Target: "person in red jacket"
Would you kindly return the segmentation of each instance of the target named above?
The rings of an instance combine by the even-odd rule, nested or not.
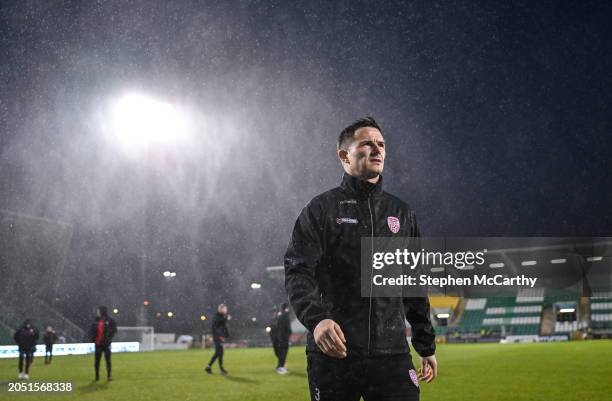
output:
[[[116,334],[117,330],[116,322],[112,318],[108,316],[107,308],[104,306],[99,306],[97,309],[97,315],[95,323],[92,324],[90,331],[90,340],[95,343],[95,359],[94,363],[95,373],[95,380],[99,382],[99,370],[102,354],[104,354],[107,371],[107,380],[112,381],[111,370],[111,344],[113,336]]]

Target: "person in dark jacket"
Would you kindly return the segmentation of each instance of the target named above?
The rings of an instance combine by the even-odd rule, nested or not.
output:
[[[275,311],[275,315],[270,326],[270,336],[272,341],[274,352],[278,360],[276,370],[280,374],[285,374],[289,373],[286,367],[286,361],[289,345],[289,340],[291,333],[291,326],[289,314],[289,306],[287,303],[283,303],[278,311]]]
[[[45,345],[45,364],[49,364],[52,362],[53,350],[53,346],[58,339],[58,337],[55,332],[51,326],[47,326],[46,330],[43,336],[43,341]]]
[[[217,312],[213,320],[212,329],[213,340],[215,348],[215,352],[208,365],[204,369],[207,373],[212,374],[212,364],[218,359],[220,371],[223,375],[227,375],[228,373],[223,366],[223,357],[224,351],[223,344],[229,336],[229,332],[227,327],[228,313],[228,307],[224,304],[220,304],[218,307]]]
[[[14,339],[18,347],[19,357],[18,367],[19,371],[18,379],[29,379],[29,371],[33,360],[33,356],[36,350],[36,344],[39,337],[39,332],[37,328],[33,326],[30,320],[25,320],[22,326],[14,333]]]
[[[311,399],[318,401],[359,400],[419,400],[419,378],[412,363],[406,338],[406,318],[412,327],[412,345],[421,357],[421,379],[430,382],[437,375],[437,363],[435,357],[435,335],[431,322],[428,298],[361,296],[361,238],[379,237],[420,237],[415,215],[406,203],[382,189],[386,150],[381,128],[373,118],[369,117],[355,122],[341,132],[337,145],[337,154],[345,172],[340,186],[315,197],[302,211],[296,222],[285,257],[285,284],[289,299],[298,319],[308,329],[307,344],[308,374]]]
[[[96,321],[92,325],[90,329],[90,341],[94,342],[95,346],[95,357],[94,361],[95,375],[95,381],[99,381],[99,370],[101,359],[103,354],[105,359],[107,372],[107,380],[112,381],[111,368],[111,347],[112,339],[117,331],[117,326],[115,320],[108,315],[108,309],[104,306],[99,306],[96,311]]]

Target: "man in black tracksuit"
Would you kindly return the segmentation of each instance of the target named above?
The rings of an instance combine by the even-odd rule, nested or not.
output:
[[[18,346],[19,358],[18,366],[19,370],[19,379],[29,379],[29,370],[33,360],[33,356],[36,350],[36,344],[39,337],[39,332],[37,328],[33,326],[30,320],[26,320],[22,326],[14,333],[14,340]]]
[[[289,345],[289,340],[291,333],[291,326],[289,314],[289,306],[287,303],[283,303],[278,311],[272,324],[270,333],[274,351],[278,361],[276,369],[279,374],[285,374],[289,373],[285,366]]]
[[[224,351],[223,344],[229,336],[229,332],[226,324],[228,319],[227,316],[228,310],[226,304],[220,304],[218,307],[217,312],[213,320],[212,329],[213,340],[215,348],[215,352],[208,365],[204,369],[207,373],[212,374],[212,364],[218,359],[220,371],[223,375],[227,375],[228,373],[223,366],[223,355]]]
[[[405,333],[405,318],[412,326],[412,345],[421,357],[420,379],[429,382],[437,375],[437,363],[435,357],[435,335],[430,319],[428,298],[405,298],[361,297],[360,268],[361,237],[419,237],[419,232],[414,213],[405,202],[383,191],[381,174],[384,166],[385,146],[381,129],[373,119],[369,117],[357,121],[342,131],[339,138],[337,152],[345,172],[341,185],[314,198],[302,211],[296,222],[285,257],[285,282],[290,302],[298,318],[308,330],[307,353],[309,386],[312,400],[321,401],[368,400],[381,401],[419,399],[418,377],[412,364]]]
[[[56,333],[51,326],[48,326],[43,336],[43,341],[45,345],[45,364],[49,364],[52,362],[53,352],[53,346],[58,338]]]
[[[111,345],[113,336],[117,333],[117,326],[115,320],[108,315],[107,307],[103,306],[99,306],[96,312],[97,314],[95,323],[93,323],[90,329],[90,339],[95,345],[95,357],[94,361],[95,375],[95,381],[99,381],[99,371],[101,359],[103,354],[105,359],[107,372],[107,380],[112,381],[111,370]]]

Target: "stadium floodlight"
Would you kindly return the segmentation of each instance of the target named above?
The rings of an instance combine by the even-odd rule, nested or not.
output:
[[[258,321],[257,320],[256,317],[253,317],[252,320],[254,322]]]
[[[171,272],[170,275],[170,277],[175,277],[176,276],[176,272]]]
[[[259,283],[252,283],[251,286],[252,289],[259,289],[261,288],[261,284]]]
[[[562,308],[558,311],[561,313],[573,313],[575,312],[575,308]]]
[[[200,318],[201,321],[205,321],[206,320],[206,316],[205,315],[201,315]]]
[[[533,266],[537,264],[537,261],[531,260],[527,261],[522,261],[521,264],[523,266]]]
[[[172,313],[171,311],[167,313],[167,316],[170,318],[172,318],[174,314],[173,315],[173,311]]]
[[[150,159],[150,149],[155,148],[170,147],[187,141],[190,136],[190,123],[185,112],[176,108],[172,104],[136,93],[130,93],[109,104],[108,111],[108,127],[104,130],[113,141],[119,144],[123,151],[134,156],[142,156],[148,163]],[[140,272],[140,297],[145,298],[147,259],[148,250],[143,240],[141,247],[142,258]],[[141,305],[138,318],[139,326],[146,326],[147,316],[145,309],[145,305]],[[164,271],[164,277],[173,277],[168,271],[168,276]],[[149,214],[145,205],[145,216]],[[145,191],[146,199],[148,191]],[[145,175],[147,170],[143,170]]]
[[[450,315],[449,313],[440,313],[435,316],[439,319],[447,319],[451,316]]]
[[[564,258],[561,258],[557,259],[553,259],[549,262],[552,264],[562,264],[567,262],[568,261]]]
[[[113,311],[114,314],[118,314],[119,310],[116,308],[114,308]]]
[[[268,333],[272,332],[271,331],[271,327],[269,326],[265,328],[265,331]]]
[[[164,271],[163,274],[164,277],[170,277],[171,273],[172,272],[167,271]]]
[[[138,94],[128,94],[119,99],[114,105],[112,112],[112,125],[115,136],[121,144],[131,146],[147,146],[153,143],[167,143],[185,139],[187,135],[187,128],[186,119],[171,104]]]

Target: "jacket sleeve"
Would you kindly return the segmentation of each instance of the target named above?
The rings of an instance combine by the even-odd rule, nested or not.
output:
[[[109,330],[108,339],[110,342],[117,332],[117,325],[115,320],[111,318],[109,324]]]
[[[430,316],[430,306],[428,297],[404,297],[403,301],[406,318],[411,326],[412,330],[412,344],[414,348],[421,357],[426,357],[435,354],[436,347],[435,344],[435,333]],[[416,217],[414,212],[410,212],[411,220],[411,237],[420,238],[420,232],[416,222]],[[421,249],[420,244],[416,249]]]
[[[290,336],[292,333],[291,325],[291,321],[289,316],[290,315],[286,314],[285,319],[285,330],[287,335]]]
[[[288,314],[284,313],[279,317],[278,324],[278,328],[277,328],[279,340],[280,339],[288,338],[291,334],[290,320]]]
[[[404,305],[406,313],[406,318],[410,324],[412,329],[412,345],[419,355],[423,357],[434,355],[436,350],[435,341],[435,333],[430,318],[430,307],[428,298],[424,297],[420,298],[404,298]]]
[[[321,294],[315,276],[316,270],[323,256],[323,250],[321,236],[322,231],[320,225],[315,216],[311,201],[302,211],[295,224],[289,245],[284,258],[285,278],[285,285],[289,301],[299,321],[312,333],[320,321],[332,317],[321,301]]]
[[[92,323],[90,326],[89,331],[89,342],[95,342],[97,331],[97,325],[96,323]]]

